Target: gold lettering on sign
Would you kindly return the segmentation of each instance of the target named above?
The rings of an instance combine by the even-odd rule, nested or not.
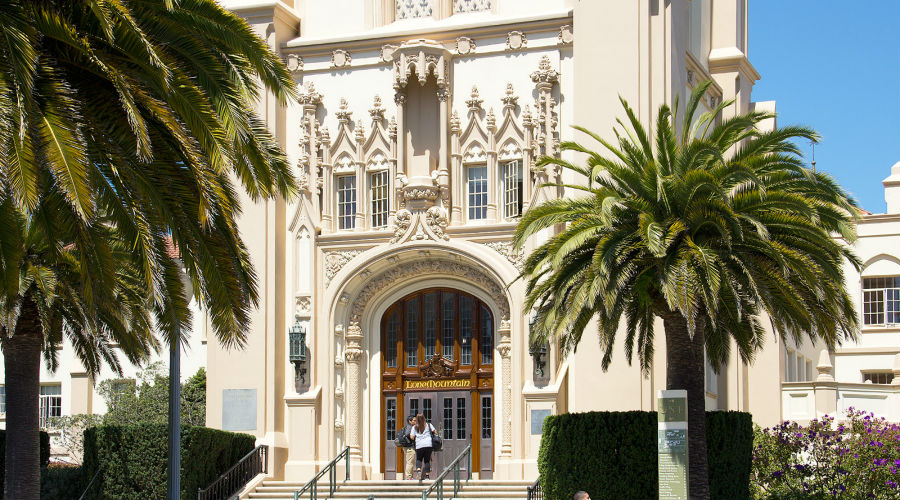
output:
[[[433,389],[456,388],[466,388],[470,387],[470,379],[465,379],[433,380],[408,380],[404,381],[404,389]]]

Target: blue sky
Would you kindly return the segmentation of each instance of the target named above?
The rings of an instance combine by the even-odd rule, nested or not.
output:
[[[862,207],[874,213],[885,212],[885,205],[881,181],[890,174],[890,166],[900,160],[900,0],[865,0],[854,2],[831,0],[753,0],[749,2],[750,60],[761,75],[752,92],[753,101],[776,100],[779,124],[803,124],[813,127],[822,135],[822,141],[814,147],[817,169],[828,172],[853,194]],[[810,146],[804,143],[804,148],[809,159]]]

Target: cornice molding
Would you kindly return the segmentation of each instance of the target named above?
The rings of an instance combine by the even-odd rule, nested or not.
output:
[[[711,74],[735,71],[742,73],[754,82],[759,80],[761,76],[750,62],[745,53],[740,50],[736,47],[730,47],[726,48],[711,49],[708,59],[709,70]]]

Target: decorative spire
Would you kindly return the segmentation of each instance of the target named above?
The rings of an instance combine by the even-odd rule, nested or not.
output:
[[[335,114],[338,120],[343,123],[350,121],[352,112],[348,110],[348,104],[345,98],[340,98],[339,110]]]
[[[358,120],[354,128],[356,141],[359,142],[363,142],[365,135],[364,126],[362,120]]]
[[[532,81],[539,84],[552,84],[558,81],[559,73],[552,68],[551,62],[548,56],[544,55],[541,59],[539,65],[539,69],[531,74]]]
[[[466,103],[470,112],[479,110],[483,101],[479,96],[479,92],[477,86],[473,85],[470,99],[466,100]]]
[[[461,124],[459,116],[456,110],[454,110],[451,115],[450,124],[450,129],[451,133],[459,134],[461,130]]]
[[[488,112],[486,118],[486,125],[489,131],[490,130],[494,130],[496,127],[496,120],[493,109],[491,108]]]
[[[525,105],[522,115],[522,123],[524,127],[530,127],[533,125],[532,120],[532,114],[530,105]]]
[[[330,146],[330,135],[329,130],[326,125],[326,127],[323,127],[319,136],[319,140],[321,144],[328,145]]]
[[[306,83],[304,90],[301,93],[298,99],[301,104],[306,105],[314,106],[320,104],[322,99],[322,94],[316,91],[315,87],[312,81]]]
[[[517,106],[517,102],[518,98],[515,94],[514,89],[512,83],[507,83],[505,94],[505,96],[501,99],[504,104],[504,108],[514,108]]]
[[[389,124],[388,130],[388,134],[391,139],[395,139],[397,136],[397,123],[395,117],[392,117]]]
[[[379,95],[375,95],[373,105],[369,112],[373,120],[380,122],[384,117],[385,109],[382,105],[381,99]]]

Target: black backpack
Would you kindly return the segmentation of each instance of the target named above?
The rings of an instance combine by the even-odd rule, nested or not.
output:
[[[415,445],[414,441],[410,437],[410,426],[404,426],[399,432],[397,437],[395,440],[395,444],[399,447],[405,447],[403,448],[412,447]]]

